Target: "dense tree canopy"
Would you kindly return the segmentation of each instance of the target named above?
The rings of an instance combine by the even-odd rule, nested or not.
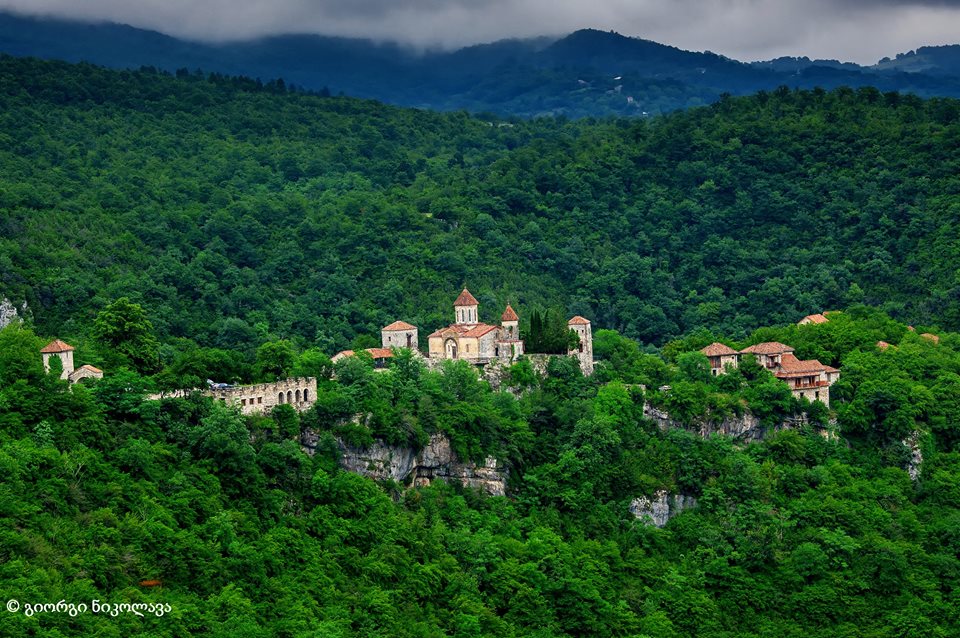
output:
[[[1,58],[0,80],[0,296],[29,304],[38,327],[68,339],[90,332],[95,314],[121,296],[144,307],[162,344],[185,339],[204,347],[237,350],[252,358],[260,344],[282,338],[332,355],[399,317],[429,331],[449,323],[451,299],[465,282],[481,302],[481,320],[495,321],[508,299],[527,323],[534,308],[560,308],[647,344],[658,344],[701,327],[741,338],[757,325],[793,322],[806,314],[866,301],[906,321],[960,329],[956,274],[959,102],[882,93],[870,88],[762,93],[652,120],[511,121],[400,109],[355,99],[288,94],[246,80],[191,74],[181,77]]]

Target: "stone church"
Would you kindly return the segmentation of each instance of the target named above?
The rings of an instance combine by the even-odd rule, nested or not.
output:
[[[508,303],[501,316],[499,326],[479,321],[479,301],[465,288],[454,302],[454,323],[428,334],[428,360],[460,359],[479,364],[494,362],[511,363],[524,354],[524,342],[520,339],[519,326],[519,316]],[[588,375],[593,372],[593,355],[591,326],[589,320],[577,315],[568,322],[569,328],[577,333],[580,342],[576,349],[571,350],[568,355],[577,357],[584,374]],[[419,344],[417,327],[403,321],[396,321],[381,329],[382,348],[409,348],[417,351]]]

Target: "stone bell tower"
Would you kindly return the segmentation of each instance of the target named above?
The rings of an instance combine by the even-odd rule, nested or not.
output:
[[[478,309],[479,303],[473,295],[465,288],[454,302],[455,315],[456,317],[455,324],[475,324],[479,323],[478,316]]]
[[[568,321],[568,327],[576,333],[580,340],[578,346],[568,352],[569,355],[577,357],[582,371],[585,376],[591,375],[593,371],[593,357],[592,334],[591,325],[590,321],[581,316],[575,316]]]

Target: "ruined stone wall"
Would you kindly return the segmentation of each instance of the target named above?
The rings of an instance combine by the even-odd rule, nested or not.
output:
[[[316,400],[317,385],[314,377],[291,378],[276,382],[252,385],[244,385],[220,389],[182,389],[147,395],[147,400],[160,400],[166,398],[184,398],[195,392],[221,400],[230,405],[238,405],[243,414],[267,414],[278,404],[290,404],[298,411],[304,411],[310,408]]]
[[[204,393],[218,399],[223,400],[229,405],[238,405],[244,414],[262,414],[269,413],[275,406],[283,404],[290,404],[298,411],[304,411],[310,408],[316,400],[317,386],[315,377],[291,378],[271,383],[240,386],[231,388],[210,390]]]

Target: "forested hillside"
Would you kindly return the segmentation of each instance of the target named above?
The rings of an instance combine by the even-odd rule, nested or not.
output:
[[[649,121],[514,121],[399,109],[348,98],[302,95],[279,84],[216,76],[111,70],[0,57],[0,295],[29,310],[0,332],[0,599],[7,602],[0,635],[430,637],[949,638],[960,631],[960,297],[957,293],[959,103],[860,91],[775,91]],[[593,321],[597,372],[584,379],[574,358],[554,358],[540,377],[526,359],[514,364],[496,393],[462,360],[428,370],[417,357],[399,353],[386,371],[362,355],[333,364],[328,355],[351,344],[363,347],[387,323],[400,317],[427,330],[449,323],[452,298],[465,282],[480,301],[480,320],[493,320],[507,300],[523,317],[585,315]],[[383,441],[415,449],[441,433],[464,461],[496,456],[509,475],[506,497],[492,497],[439,481],[425,488],[371,481],[338,468],[339,445]],[[699,348],[718,340],[738,348],[775,339],[842,370],[830,407],[793,398],[788,387],[748,358],[736,371],[714,378]],[[203,396],[147,401],[156,389],[201,385],[204,379],[262,381],[292,374],[317,377],[316,402],[303,414],[286,405],[250,418]],[[38,351],[54,336],[75,344],[77,362],[101,365],[105,378],[71,385],[44,371]],[[630,502],[662,491],[693,505],[658,529],[633,516]],[[766,435],[757,443],[699,435],[700,427],[751,412]],[[643,416],[645,402],[669,411],[676,427],[662,429]],[[820,325],[795,326],[800,316],[824,309],[844,310]],[[76,615],[26,605],[87,604]],[[311,457],[299,445],[307,432],[317,443]],[[94,599],[117,613],[92,613]]]
[[[842,380],[834,387],[838,426],[828,426],[823,410],[793,400],[787,387],[756,364],[713,378],[693,341],[664,348],[670,361],[641,353],[635,343],[610,331],[597,331],[598,370],[585,379],[573,359],[555,359],[541,380],[521,361],[507,380],[515,394],[491,391],[466,362],[448,362],[440,371],[427,371],[416,358],[399,356],[390,370],[376,372],[368,359],[348,359],[320,375],[316,406],[300,416],[285,404],[266,417],[246,417],[206,398],[144,401],[151,378],[112,369],[102,381],[72,386],[44,373],[37,352],[44,341],[17,324],[0,331],[0,597],[22,607],[5,613],[0,636],[185,636],[600,638],[920,637],[947,638],[960,631],[960,453],[960,335],[943,333],[937,345],[873,310],[857,306],[820,326],[760,330],[744,342],[787,337],[803,356],[819,355],[842,366]],[[433,432],[443,432],[469,458],[495,454],[511,471],[507,497],[489,497],[444,483],[413,489],[393,483],[382,485],[338,469],[336,438],[360,441],[376,436],[416,446]],[[749,406],[771,426],[765,442],[745,445],[723,436],[706,439],[680,428],[662,431],[643,417],[644,392],[636,383],[672,385],[667,404],[680,416],[720,418]],[[661,490],[697,501],[658,530],[633,517],[630,500]],[[903,437],[913,437],[924,455],[916,483],[905,470],[912,457]],[[785,416],[808,411],[811,426],[777,432],[771,428]],[[302,453],[296,438],[303,429],[319,435],[315,457]],[[26,606],[62,601],[84,610],[26,612]],[[118,613],[92,613],[92,600]],[[143,605],[138,616],[118,604]],[[886,351],[872,345],[880,337],[890,341]]]
[[[525,318],[534,307],[557,307],[647,343],[658,344],[699,327],[741,336],[758,325],[793,322],[808,313],[859,302],[878,305],[904,321],[960,329],[960,290],[956,194],[960,188],[960,102],[862,91],[775,91],[648,121],[507,121],[398,109],[355,99],[306,96],[240,79],[108,71],[89,66],[1,58],[0,77],[0,297],[27,303],[43,333],[78,339],[89,331],[93,314],[121,295],[143,304],[164,343],[177,339],[250,351],[273,336],[333,353],[399,317],[428,330],[447,324],[453,295],[466,283],[481,302],[481,319],[492,317],[509,300]]]

